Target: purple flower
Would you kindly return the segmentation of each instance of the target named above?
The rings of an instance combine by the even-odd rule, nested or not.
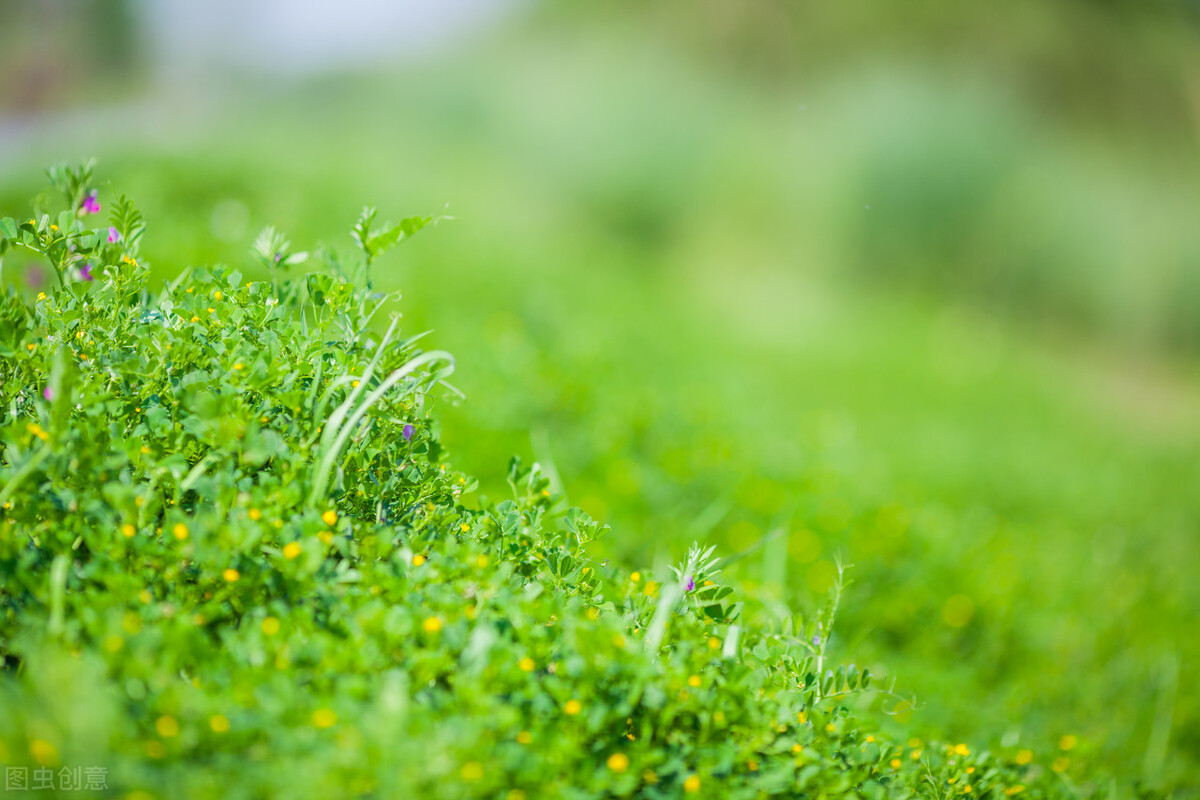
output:
[[[92,265],[89,263],[84,263],[80,268],[79,273],[82,280],[89,282],[94,281],[94,277],[92,274]]]
[[[695,590],[695,581],[693,576],[688,575],[685,580],[684,587],[686,591],[690,592]]]
[[[121,239],[121,234],[115,227],[111,226],[108,229],[108,237],[107,239],[108,243],[118,243]]]
[[[101,205],[98,200],[98,192],[94,190],[83,200],[81,207],[82,211],[87,214],[95,214],[101,212]]]
[[[812,643],[815,647],[820,645],[821,638],[819,634],[814,634],[812,638]]]
[[[55,392],[50,386],[46,386],[43,391],[43,397],[48,401],[53,401],[55,396]]]
[[[411,441],[414,431],[414,426],[411,424],[406,424],[402,430],[403,436],[406,440]]]

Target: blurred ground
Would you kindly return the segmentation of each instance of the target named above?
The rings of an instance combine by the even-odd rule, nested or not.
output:
[[[1189,6],[1068,3],[1057,9],[1019,3],[999,17],[917,3],[898,19],[849,5],[705,3],[688,6],[514,6],[429,48],[376,53],[369,68],[305,69],[288,78],[249,59],[148,75],[134,63],[66,85],[52,104],[3,97],[0,125],[0,207],[23,214],[46,162],[100,155],[102,177],[139,200],[150,223],[146,254],[163,277],[192,262],[221,261],[247,267],[247,245],[265,223],[280,225],[302,249],[322,239],[342,244],[357,209],[369,201],[393,217],[446,210],[452,217],[379,265],[379,285],[404,288],[406,324],[459,355],[457,383],[469,399],[444,417],[455,458],[498,493],[510,454],[552,462],[570,499],[613,524],[612,555],[647,562],[678,555],[693,536],[739,551],[779,525],[791,535],[733,569],[802,614],[829,585],[836,553],[855,564],[838,650],[918,693],[917,725],[978,743],[1053,747],[1067,733],[1081,737],[1067,772],[1108,766],[1124,779],[1194,785],[1200,772],[1200,695],[1196,688],[1200,491],[1200,345],[1196,34]],[[26,26],[51,40],[72,32],[27,10]],[[5,281],[22,287],[21,264],[5,262]],[[121,4],[88,5],[103,19]]]

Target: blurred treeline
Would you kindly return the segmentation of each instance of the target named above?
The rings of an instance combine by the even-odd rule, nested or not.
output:
[[[821,236],[835,236],[840,268],[874,281],[899,281],[975,299],[1030,321],[1077,327],[1117,344],[1194,351],[1200,346],[1200,255],[1198,131],[1200,115],[1200,5],[1191,1],[968,4],[928,1],[894,4],[858,2],[688,0],[684,2],[605,4],[609,25],[647,29],[667,47],[683,46],[697,64],[774,98],[830,135],[814,162],[833,160],[839,173],[822,198],[836,209]],[[562,3],[554,7],[560,19],[597,18],[596,7]],[[805,185],[814,175],[801,170],[784,178]]]

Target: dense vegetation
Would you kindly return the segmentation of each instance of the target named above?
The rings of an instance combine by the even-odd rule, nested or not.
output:
[[[298,253],[270,228],[254,244],[261,281],[224,267],[186,269],[157,292],[148,288],[141,215],[127,199],[99,195],[87,168],[51,170],[62,208],[0,220],[0,255],[24,250],[45,258],[55,281],[35,298],[7,288],[0,317],[4,409],[0,474],[0,643],[6,667],[0,685],[0,762],[36,767],[103,764],[112,788],[129,796],[403,796],[442,797],[643,796],[1085,796],[1106,788],[1087,775],[1067,776],[1070,759],[1007,745],[994,748],[883,735],[873,713],[856,718],[851,701],[866,696],[907,703],[829,648],[845,580],[838,566],[825,607],[805,616],[723,585],[720,572],[736,560],[693,545],[674,568],[628,570],[593,553],[603,527],[556,495],[541,467],[508,466],[509,499],[491,500],[449,462],[430,411],[450,395],[451,357],[400,335],[394,295],[372,291],[372,260],[431,221],[424,217],[378,227],[368,210],[352,229],[357,251]],[[294,279],[284,274],[307,261],[322,269]],[[773,546],[769,535],[747,549]]]

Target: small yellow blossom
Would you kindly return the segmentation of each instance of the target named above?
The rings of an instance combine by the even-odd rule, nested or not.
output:
[[[210,727],[214,733],[224,733],[230,731],[230,722],[223,714],[214,714],[209,721]]]
[[[702,683],[702,678],[698,675],[691,675],[687,680],[688,685],[694,688],[699,688]]]
[[[800,711],[797,716],[799,724],[803,725],[807,723],[807,717],[805,711]]]
[[[875,737],[872,735],[868,735],[865,740],[867,743],[871,743],[875,742]]]
[[[484,568],[488,565],[489,561],[486,555],[481,554],[481,555],[477,557],[476,562],[477,567]]]
[[[803,750],[803,746],[797,743],[793,745],[791,749],[793,753],[801,753]]]
[[[39,292],[37,296],[37,300],[40,301],[44,300],[48,297],[47,296],[44,292]]]
[[[269,636],[275,635],[280,630],[280,623],[278,619],[272,616],[268,616],[262,620],[261,626],[263,633]]]
[[[1017,784],[1005,790],[1005,794],[1008,796],[1016,795],[1024,791],[1026,787],[1022,784]]]
[[[970,750],[965,744],[961,743],[956,745],[953,750],[956,755],[965,757],[970,755]]]
[[[57,748],[51,743],[41,739],[33,739],[30,743],[29,749],[32,757],[42,766],[53,766],[59,764],[59,756]]]
[[[442,629],[443,625],[442,621],[437,617],[429,617],[424,620],[422,627],[426,633],[434,634],[437,633]]]
[[[622,753],[615,753],[607,759],[607,765],[610,770],[617,773],[621,773],[627,770],[630,764],[629,757]]]
[[[922,754],[922,751],[918,749],[919,750],[913,750],[910,754],[910,758],[915,761],[915,760],[919,760]]]
[[[213,291],[213,298],[217,301],[222,300],[223,296],[222,292],[219,290]]]
[[[1022,749],[1016,755],[1015,760],[1018,765],[1025,765],[1031,763],[1033,756],[1032,750]]]
[[[200,317],[193,315],[190,320],[193,323],[199,322]]]
[[[322,521],[327,525],[331,526],[337,523],[338,517],[337,513],[332,510],[325,511],[322,516]]]
[[[136,533],[136,528],[131,524],[127,523],[122,526],[121,530],[122,534],[126,538],[132,538]]]
[[[634,571],[630,576],[631,581],[636,583],[640,581],[641,577],[640,572]]]
[[[472,782],[476,782],[482,779],[484,774],[483,766],[479,762],[471,761],[463,765],[460,772],[461,776],[465,781]]]
[[[899,769],[902,764],[901,760],[897,758],[893,758],[890,762],[890,766],[894,769]]]
[[[465,533],[470,531],[470,525],[467,523],[462,523],[460,526],[460,531]]]
[[[231,583],[235,582],[240,579],[240,574],[238,570],[231,568],[226,568],[222,574],[225,581]]]
[[[757,761],[752,759],[747,762],[747,769],[752,772],[758,771],[759,765]]]
[[[312,721],[315,726],[319,728],[329,728],[336,724],[338,718],[336,712],[331,709],[323,706],[312,713]]]
[[[189,535],[188,527],[183,523],[176,523],[173,528],[173,535],[177,540],[182,541],[187,539]]]
[[[261,519],[262,515],[261,511],[256,508],[251,508],[248,512],[248,517],[253,521],[257,521]]]
[[[721,642],[715,637],[710,637],[707,642],[708,648],[715,650],[720,648]]]
[[[516,739],[517,742],[523,745],[526,745],[532,742],[533,737],[529,731],[522,731],[517,734]]]
[[[179,735],[179,725],[176,719],[169,715],[164,715],[157,718],[155,725],[156,730],[159,735],[164,738],[171,738]]]
[[[683,788],[686,793],[695,793],[699,791],[701,784],[699,777],[692,775],[687,778],[684,782]]]
[[[328,545],[332,543],[334,537],[332,531],[324,530],[317,533],[317,535],[319,540],[324,544]]]
[[[582,710],[582,706],[579,701],[572,699],[566,702],[563,709],[565,714],[573,716],[578,714]]]
[[[244,364],[242,362],[238,362],[233,365],[232,369],[235,371],[239,371],[244,368]]]
[[[1055,759],[1051,766],[1054,771],[1059,772],[1063,772],[1067,770],[1070,764],[1070,759],[1064,756],[1062,756]]]
[[[1067,734],[1060,738],[1059,743],[1059,747],[1061,750],[1068,751],[1072,750],[1077,744],[1078,740],[1076,736]]]
[[[294,559],[301,554],[302,548],[298,542],[291,542],[284,546],[283,551],[282,551],[285,558],[289,560]]]
[[[413,556],[412,561],[413,565],[418,567],[424,564],[426,560],[425,556],[421,554],[417,554]]]
[[[536,666],[534,660],[528,657],[523,657],[519,662],[518,666],[523,671],[528,672],[532,672]]]

